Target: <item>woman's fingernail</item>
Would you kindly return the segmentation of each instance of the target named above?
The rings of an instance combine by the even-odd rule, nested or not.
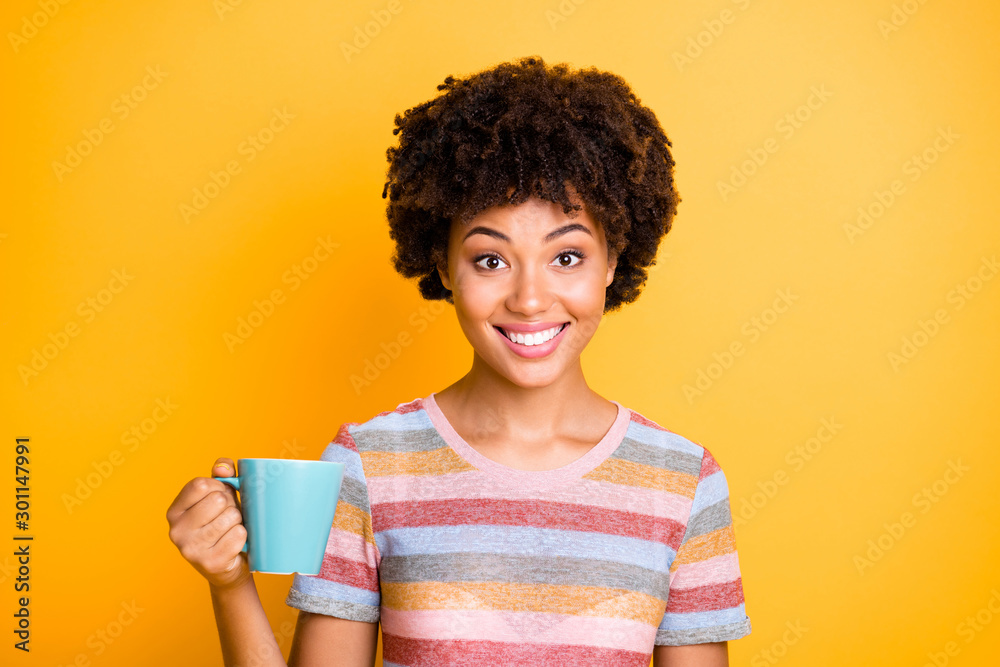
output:
[[[224,463],[219,463],[214,467],[219,468],[221,468],[226,470],[230,470],[230,466],[228,464]]]

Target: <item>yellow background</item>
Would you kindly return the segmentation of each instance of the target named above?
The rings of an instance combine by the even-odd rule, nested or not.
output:
[[[672,141],[682,204],[641,298],[607,320],[583,355],[587,379],[595,390],[710,448],[729,479],[751,636],[729,643],[732,665],[925,665],[936,652],[940,664],[991,665],[1000,646],[1000,601],[1000,529],[996,520],[1000,282],[982,263],[998,255],[998,6],[992,2],[713,0],[709,2],[456,2],[400,0],[400,11],[348,60],[342,49],[388,2],[244,2],[223,13],[211,1],[113,2],[64,4],[48,19],[37,1],[3,3],[3,216],[0,226],[0,393],[2,468],[0,586],[0,663],[35,665],[136,665],[221,665],[208,588],[167,539],[166,508],[186,480],[206,474],[216,456],[317,458],[343,421],[358,421],[445,387],[466,372],[472,355],[449,307],[434,314],[412,284],[394,273],[381,193],[395,114],[434,96],[439,82],[524,55],[618,72],[657,115]],[[14,438],[31,437],[31,654],[13,650]],[[283,605],[291,577],[256,575],[272,626],[294,621],[295,610]],[[231,352],[224,337],[276,288],[286,300]],[[187,222],[180,209],[233,159],[242,170]],[[403,331],[414,341],[357,392],[350,382]],[[315,251],[318,236],[340,246],[294,290],[282,277]],[[114,127],[69,173],[52,167],[108,118]],[[253,159],[238,149],[271,121],[275,107],[294,116]],[[848,234],[860,208],[888,200],[895,180],[904,188],[862,234]],[[64,502],[87,476],[110,465],[112,473],[76,505]],[[99,640],[122,612],[130,604],[135,615],[111,645]],[[719,188],[737,169],[754,173],[724,199]],[[152,432],[130,450],[121,436],[144,422]],[[781,289],[797,297],[785,313],[768,312]],[[743,163],[765,145],[778,146],[759,167]],[[22,373],[44,349],[51,358],[36,375]],[[778,122],[797,111],[804,119],[791,135]],[[913,181],[912,156],[936,159]],[[123,118],[121,95],[144,98]],[[979,289],[959,308],[956,285]],[[177,406],[156,423],[157,399]],[[818,436],[808,462],[794,453]],[[904,337],[920,346],[903,363]],[[100,312],[87,310],[87,299],[106,300]],[[122,270],[131,277],[123,288],[111,278]],[[58,347],[59,331],[80,327]],[[933,141],[951,127],[952,142]],[[840,424],[831,438],[823,419]],[[968,468],[956,478],[948,462]],[[743,354],[725,358],[736,341]]]

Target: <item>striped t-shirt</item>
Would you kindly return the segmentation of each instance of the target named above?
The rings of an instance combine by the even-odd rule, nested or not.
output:
[[[555,470],[531,471],[511,468],[483,456],[462,439],[443,415],[432,394],[381,413],[365,423],[345,422],[320,459],[346,463],[334,521],[320,575],[295,575],[286,604],[305,611],[366,622],[381,622],[384,666],[500,665],[648,667],[655,645],[682,645],[739,639],[752,631],[746,615],[726,478],[709,451],[617,403],[618,416],[599,444],[573,462]]]

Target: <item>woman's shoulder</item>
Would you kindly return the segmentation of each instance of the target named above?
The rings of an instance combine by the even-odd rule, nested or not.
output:
[[[418,431],[426,429],[429,423],[425,413],[424,398],[418,397],[406,402],[397,404],[395,408],[382,410],[365,421],[348,421],[342,422],[333,442],[349,448],[363,451],[366,447],[365,443],[382,440],[389,436],[408,431]]]
[[[383,410],[379,412],[366,421],[362,422],[356,423],[360,430],[371,428],[385,427],[396,422],[413,422],[418,420],[421,415],[417,414],[424,410],[424,397],[418,397],[409,401],[397,404],[395,408]]]
[[[710,468],[718,465],[708,448],[699,441],[685,436],[664,426],[659,422],[632,408],[627,408],[631,414],[629,427],[626,436],[632,440],[645,446],[669,451],[684,458],[697,459],[700,463],[699,468],[709,461]]]
[[[351,420],[341,422],[332,440],[328,442],[321,455],[321,460],[337,461],[348,463],[351,467],[359,466],[367,453],[394,453],[398,450],[412,449],[415,442],[423,439],[412,437],[420,431],[426,429],[429,423],[425,415],[421,414],[424,408],[421,397],[399,404],[395,408],[383,410],[365,421]]]

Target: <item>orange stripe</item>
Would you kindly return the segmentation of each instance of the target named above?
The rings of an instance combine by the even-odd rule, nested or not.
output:
[[[630,486],[640,486],[676,494],[693,499],[698,481],[696,476],[681,473],[621,459],[610,458],[606,460],[596,468],[584,476],[585,478]]]
[[[735,551],[735,538],[732,524],[697,537],[690,540],[679,549],[676,557],[671,565],[670,572],[674,572],[679,565],[694,563],[718,556],[728,554]]]
[[[402,611],[434,609],[540,612],[597,617],[640,619],[655,626],[659,624],[665,611],[665,601],[645,594],[599,587],[566,586],[535,584],[488,582],[425,582],[391,583],[383,582],[381,586],[382,604],[390,608]]]
[[[474,470],[473,466],[459,456],[449,446],[423,452],[393,452],[367,451],[361,454],[366,476],[419,475],[434,475],[451,473],[468,470]]]
[[[363,536],[368,543],[375,545],[373,536],[368,528],[369,515],[351,504],[338,500],[333,523],[333,528],[342,530],[355,535]]]

